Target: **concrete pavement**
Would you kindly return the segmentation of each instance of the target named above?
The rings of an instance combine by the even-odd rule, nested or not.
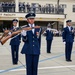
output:
[[[64,51],[65,47],[63,41],[62,43],[62,38],[60,37],[54,37],[53,44],[52,42],[51,54],[47,54],[46,51],[46,41],[44,36],[42,36],[41,49],[41,53],[39,61],[38,75],[67,75],[65,74],[70,75],[75,75],[75,41],[73,45],[72,58],[72,62],[66,62],[65,59],[65,55],[64,57],[65,49]],[[11,40],[9,40],[3,45],[4,46],[0,45],[0,75],[26,75],[25,60],[25,56],[20,53],[23,45],[23,42],[21,43],[19,53],[19,61],[18,65],[12,65],[11,56],[11,50],[9,45],[9,41]]]

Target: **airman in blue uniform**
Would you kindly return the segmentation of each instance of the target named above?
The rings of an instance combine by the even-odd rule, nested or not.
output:
[[[63,41],[65,44],[65,57],[66,61],[71,62],[72,61],[71,58],[71,54],[73,45],[74,39],[74,30],[72,26],[71,25],[71,20],[68,20],[66,21],[67,25],[63,30],[62,37],[63,37]]]
[[[38,29],[33,29],[29,31],[26,31],[24,30],[21,32],[24,43],[25,42],[21,52],[23,54],[25,54],[26,62],[26,66],[27,70],[25,71],[27,71],[27,75],[37,75],[38,65],[40,52],[40,48],[41,38],[41,28],[36,28]],[[34,27],[35,26],[34,21],[34,19],[36,15],[33,13],[29,13],[25,16],[27,19],[28,24],[27,27]]]
[[[18,64],[18,60],[19,48],[21,37],[21,35],[16,36],[15,38],[11,39],[10,43],[11,47],[12,60],[13,65],[14,65]],[[12,26],[11,30],[15,31],[17,27],[17,24],[18,20],[17,19],[13,19],[12,23],[13,21],[13,28]]]
[[[47,48],[47,53],[51,53],[51,48],[53,37],[53,31],[52,33],[50,24],[48,24],[46,32],[46,36]]]

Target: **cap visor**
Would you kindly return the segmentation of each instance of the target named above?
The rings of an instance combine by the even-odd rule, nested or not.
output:
[[[34,17],[27,17],[30,18],[36,18]]]
[[[19,22],[17,21],[12,21],[15,22]]]

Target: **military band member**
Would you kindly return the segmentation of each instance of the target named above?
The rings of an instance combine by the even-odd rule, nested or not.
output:
[[[29,13],[25,16],[27,19],[28,24],[27,27],[32,27],[33,29],[29,31],[26,31],[24,30],[21,32],[24,43],[25,42],[21,52],[23,54],[25,54],[26,62],[26,66],[27,70],[25,71],[27,71],[27,75],[37,75],[38,66],[40,51],[40,45],[41,37],[40,32],[41,34],[41,28],[34,29],[33,27],[35,26],[34,20],[35,22],[35,16],[37,16],[33,13]]]
[[[65,44],[65,57],[66,61],[71,62],[72,61],[71,58],[71,54],[74,40],[74,30],[71,23],[72,21],[71,20],[67,20],[66,22],[67,26],[63,29],[62,38],[63,36],[63,41]]]
[[[47,48],[47,53],[51,53],[51,48],[53,37],[53,32],[51,30],[51,26],[52,25],[48,24],[46,32],[46,36]]]
[[[19,48],[21,37],[21,35],[18,35],[18,36],[12,39],[11,39],[10,43],[11,47],[12,61],[13,65],[14,65],[18,64],[18,60]],[[17,27],[18,20],[17,19],[13,19],[12,24],[13,22],[13,28],[12,26],[11,30],[15,31]]]

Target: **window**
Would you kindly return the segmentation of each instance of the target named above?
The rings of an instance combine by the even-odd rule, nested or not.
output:
[[[61,8],[66,8],[68,6],[65,4],[59,4],[63,7]]]
[[[73,12],[75,12],[75,5],[73,5]]]

